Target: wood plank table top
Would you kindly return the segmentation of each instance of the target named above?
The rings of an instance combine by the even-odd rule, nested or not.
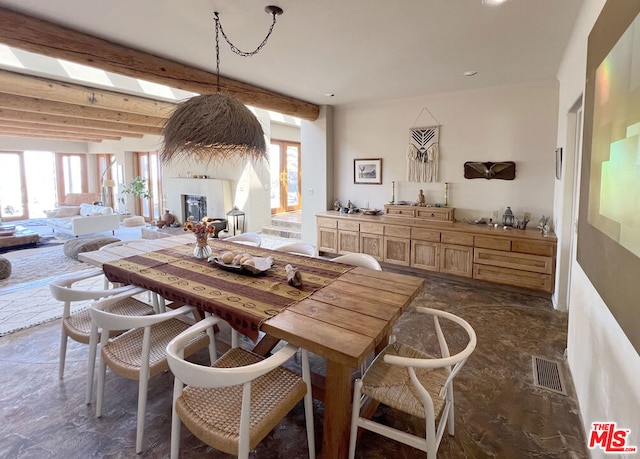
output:
[[[341,274],[333,281],[318,289],[302,300],[294,303],[274,316],[261,322],[260,331],[266,333],[266,338],[284,340],[327,359],[325,389],[322,458],[347,458],[349,437],[352,393],[352,371],[361,365],[372,352],[380,350],[385,346],[393,325],[421,290],[424,280],[417,277],[356,267]],[[145,242],[93,252],[80,253],[81,259],[98,266],[124,257],[143,253],[151,247]],[[164,248],[195,241],[193,237],[175,236],[152,241],[162,243]],[[303,256],[288,255],[293,260],[305,261]],[[258,249],[261,256],[270,251],[266,249]],[[252,252],[251,248],[243,246],[239,250]],[[275,256],[282,256],[281,252],[272,251]],[[150,250],[158,250],[157,246]]]

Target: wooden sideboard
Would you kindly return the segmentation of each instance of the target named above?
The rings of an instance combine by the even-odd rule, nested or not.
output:
[[[316,214],[318,252],[328,254],[367,253],[383,263],[407,268],[438,272],[553,293],[554,285],[557,240],[556,235],[542,236],[537,228],[522,230],[497,228],[487,225],[474,225],[462,222],[435,221],[407,216],[400,217],[387,215],[374,216],[327,211]],[[407,205],[407,210],[416,210]]]

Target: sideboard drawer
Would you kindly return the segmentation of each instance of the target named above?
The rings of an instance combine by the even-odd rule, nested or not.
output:
[[[384,235],[387,236],[406,238],[410,238],[411,232],[411,227],[392,225],[384,225]]]
[[[474,263],[514,269],[546,274],[552,274],[554,266],[552,257],[548,257],[519,253],[498,251],[489,249],[479,248],[474,248]]]
[[[380,223],[361,222],[360,225],[360,232],[372,234],[377,234],[381,235],[384,234],[384,225]]]
[[[410,206],[389,205],[385,205],[385,214],[392,216],[414,217],[415,215],[414,207]]]
[[[511,240],[507,238],[503,238],[482,236],[475,236],[474,245],[476,247],[486,248],[499,250],[510,251],[511,249]]]
[[[512,245],[512,251],[517,252],[538,255],[547,256],[551,257],[555,255],[555,244],[552,242],[537,241],[517,240],[513,240]]]
[[[474,242],[474,236],[471,234],[462,233],[454,232],[441,232],[441,242],[443,243],[461,245],[469,246],[473,246]]]
[[[423,241],[440,242],[440,231],[422,228],[415,228],[415,227],[411,229],[411,238],[414,239]]]
[[[317,217],[317,224],[319,227],[328,228],[337,228],[337,219],[327,218],[321,217]]]
[[[356,221],[338,220],[338,229],[342,230],[355,231],[359,231],[359,229],[360,223]]]
[[[416,218],[423,218],[428,220],[439,221],[454,222],[454,211],[452,208],[436,207],[417,207],[415,210],[415,214]]]

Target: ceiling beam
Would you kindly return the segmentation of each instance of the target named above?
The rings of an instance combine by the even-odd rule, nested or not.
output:
[[[103,139],[99,137],[82,136],[63,134],[58,135],[49,133],[42,133],[22,132],[18,130],[0,130],[0,136],[2,136],[32,138],[41,138],[55,140],[62,140],[78,142],[91,142],[100,143]],[[113,140],[120,140],[119,137]]]
[[[12,94],[9,94],[0,92],[0,108],[4,108],[44,114],[56,114],[70,117],[109,121],[136,125],[160,127],[164,124],[166,118],[125,112],[125,111],[91,107],[62,102],[46,100],[40,98],[15,95],[16,90],[12,90]]]
[[[137,50],[65,27],[0,7],[0,42],[18,48],[52,57],[60,58],[134,78],[138,78],[175,88],[202,94],[214,92],[216,82],[215,74],[204,70]],[[263,88],[227,78],[221,76],[220,83],[221,91],[237,98],[245,104],[313,121],[319,117],[319,107],[313,104],[273,92]]]
[[[163,118],[168,117],[173,110],[176,104],[120,93],[102,90],[71,83],[32,76],[26,76],[22,74],[4,70],[0,70],[0,92],[11,94],[41,98],[47,100],[68,103],[82,106],[107,109]]]
[[[0,119],[0,128],[9,128],[30,129],[36,132],[49,132],[53,133],[60,132],[64,132],[70,134],[94,136],[98,137],[103,136],[121,137],[142,138],[144,134],[118,131],[110,131],[104,130],[70,126],[65,126],[43,123],[37,123],[26,121],[4,120]]]
[[[68,126],[90,128],[106,131],[126,132],[158,135],[162,135],[162,128],[149,126],[141,126],[88,119],[74,118],[70,117],[26,112],[15,110],[0,108],[0,120],[7,120],[26,121],[64,126]]]

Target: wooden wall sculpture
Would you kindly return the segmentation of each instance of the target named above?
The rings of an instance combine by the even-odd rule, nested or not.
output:
[[[515,162],[508,161],[510,162],[464,162],[464,177],[468,179],[483,178],[488,180],[491,179],[514,180],[516,168]]]

